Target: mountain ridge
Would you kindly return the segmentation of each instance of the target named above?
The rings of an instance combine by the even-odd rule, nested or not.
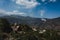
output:
[[[9,16],[4,16],[1,18],[6,18],[9,22],[13,24],[14,23],[22,24],[26,24],[30,26],[41,27],[41,28],[50,29],[60,29],[60,17],[51,19],[43,18],[44,20],[41,20],[41,18],[36,18],[28,17],[27,15],[27,17],[15,15],[11,15]],[[47,21],[44,21],[45,19]]]

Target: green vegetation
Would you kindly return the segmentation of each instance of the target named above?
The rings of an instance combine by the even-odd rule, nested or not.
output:
[[[60,40],[60,31],[59,30],[57,31],[56,30],[50,30],[50,29],[39,29],[39,30],[37,29],[37,31],[35,31],[32,28],[25,24],[19,24],[19,25],[17,24],[15,25],[13,24],[11,25],[9,24],[9,22],[5,19],[3,18],[0,19],[0,40]],[[11,28],[11,26],[16,27],[19,26],[19,28],[17,30],[13,31],[13,29]],[[46,30],[45,32],[42,32],[43,30]],[[40,33],[39,33],[39,30],[40,30]],[[42,31],[41,30],[42,30]],[[42,33],[41,32],[42,32]]]

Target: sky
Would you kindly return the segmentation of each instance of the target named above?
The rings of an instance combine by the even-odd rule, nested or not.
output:
[[[1,17],[3,15],[14,15],[27,16],[39,18],[53,18],[60,17],[60,0],[0,0],[0,13]]]

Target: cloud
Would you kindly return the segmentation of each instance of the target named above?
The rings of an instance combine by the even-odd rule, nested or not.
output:
[[[44,15],[45,11],[44,10],[40,10],[40,13],[41,17]]]
[[[56,2],[56,0],[50,0],[50,2]]]
[[[45,2],[47,0],[42,0],[40,1]]]
[[[40,14],[41,18],[42,21],[46,22],[46,19],[44,19],[45,10],[40,10]]]
[[[26,16],[27,14],[23,12],[19,12],[18,10],[14,10],[12,13],[16,15]]]
[[[16,4],[17,4],[23,7],[27,8],[31,8],[35,7],[40,4],[41,3],[39,3],[35,0],[29,0],[31,1],[27,0],[15,0]]]
[[[3,16],[7,14],[3,14],[6,12],[5,11],[0,9],[0,16],[4,15]]]
[[[56,2],[56,0],[49,0],[48,1],[49,2]],[[42,0],[40,0],[43,2],[44,2],[48,0]]]
[[[4,13],[5,11],[1,9],[0,8],[0,13]]]
[[[27,0],[11,0],[14,2],[18,5],[20,6],[17,8],[27,8],[28,9],[36,7],[37,5],[48,4],[50,2],[56,2],[56,0],[40,0],[43,2],[41,3],[42,2],[37,2],[37,0],[29,0],[31,1]]]
[[[42,1],[41,5],[45,5],[49,3],[54,3],[58,0],[40,0]]]
[[[4,15],[15,15],[26,16],[26,13],[22,12],[20,12],[17,10],[15,10],[11,12],[3,10],[0,10],[0,16],[1,14]]]

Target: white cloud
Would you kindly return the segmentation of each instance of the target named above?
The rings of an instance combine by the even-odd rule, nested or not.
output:
[[[9,14],[15,15],[26,16],[26,13],[22,12],[17,11],[19,10],[15,10],[12,12],[6,12]]]
[[[0,8],[0,13],[4,13],[5,11],[1,9]]]
[[[53,3],[57,1],[58,0],[40,0],[45,4],[47,4],[52,2]],[[41,4],[42,6],[42,3]]]
[[[45,2],[47,0],[42,0],[40,1]]]
[[[26,16],[26,13],[22,12],[17,11],[19,10],[15,10],[11,12],[3,10],[0,10],[0,14],[7,15],[15,15]]]
[[[26,8],[31,8],[35,7],[39,4],[41,3],[39,3],[35,0],[30,0],[32,1],[26,0],[15,0],[16,4],[20,5]]]
[[[27,0],[11,0],[14,2],[18,5],[21,5],[17,8],[33,8],[37,6],[38,5],[42,5],[42,3],[39,3],[35,0],[29,0],[31,1]],[[42,0],[41,1],[45,3],[43,4],[48,4],[50,2],[56,2],[58,0]]]
[[[50,0],[50,2],[56,2],[56,0]]]
[[[0,16],[4,15],[3,16],[7,14],[3,14],[6,12],[5,11],[0,9]]]
[[[44,10],[40,10],[40,15],[43,16],[45,12]]]

